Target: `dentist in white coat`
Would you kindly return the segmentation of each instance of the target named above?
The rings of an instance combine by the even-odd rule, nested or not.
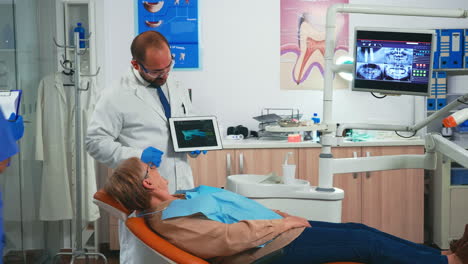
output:
[[[170,192],[181,189],[188,189],[194,187],[192,172],[185,153],[178,153],[174,152],[169,129],[168,118],[191,115],[192,107],[188,91],[179,87],[177,82],[173,81],[169,76],[174,63],[168,43],[164,36],[155,31],[148,31],[136,36],[131,45],[131,52],[133,57],[129,71],[121,78],[118,84],[103,91],[98,100],[87,132],[86,147],[90,155],[100,162],[106,164],[112,168],[116,167],[120,161],[133,157],[138,157],[144,162],[159,167],[160,174],[169,181]],[[124,225],[120,222],[119,229],[119,237],[121,250],[120,263],[135,263],[135,257],[142,254],[134,251],[135,245]]]

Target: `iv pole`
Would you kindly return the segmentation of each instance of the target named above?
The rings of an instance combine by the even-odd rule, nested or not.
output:
[[[75,60],[75,72],[73,80],[74,80],[75,92],[75,126],[76,148],[76,161],[75,206],[75,248],[70,252],[61,252],[56,254],[52,263],[55,263],[55,260],[58,256],[69,255],[73,256],[70,263],[73,264],[76,259],[80,257],[85,257],[87,261],[89,256],[95,256],[104,258],[104,263],[107,264],[107,258],[102,253],[96,252],[88,252],[83,248],[82,233],[82,195],[81,191],[82,187],[81,182],[81,150],[82,146],[81,131],[81,119],[80,96],[80,92],[88,90],[89,87],[83,90],[80,86],[82,76],[90,77],[97,76],[100,70],[98,67],[96,74],[88,75],[80,75],[81,68],[80,61],[80,57],[86,53],[87,48],[82,52],[80,52],[80,41],[89,41],[89,39],[79,39],[79,32],[74,32],[74,46],[68,47],[69,48],[75,48],[74,58]],[[54,38],[55,44],[60,47],[65,48],[68,46],[57,44]]]
[[[340,143],[335,136],[335,132],[339,138],[343,130],[337,130],[337,124],[332,122],[333,88],[333,72],[341,68],[333,64],[335,41],[336,13],[352,13],[369,14],[438,17],[455,18],[468,18],[468,10],[460,9],[441,9],[407,8],[388,6],[344,4],[337,4],[328,8],[326,17],[325,62],[325,68],[323,102],[323,124],[319,127],[322,132],[321,141],[322,148],[319,160],[319,182],[317,191],[326,192],[334,192],[333,183],[333,173],[387,170],[403,168],[416,168],[435,169],[435,152],[438,151],[467,167],[468,167],[468,152],[455,144],[437,135],[426,135],[426,155],[403,155],[344,159],[334,159],[331,150],[332,146],[336,146]],[[468,93],[458,99],[430,117],[411,127],[407,126],[357,124],[357,128],[380,130],[415,131],[426,125],[437,117],[446,113],[461,103],[468,101]]]

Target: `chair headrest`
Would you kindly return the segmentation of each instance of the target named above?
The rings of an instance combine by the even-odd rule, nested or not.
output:
[[[116,200],[110,195],[102,189],[100,189],[94,194],[93,199],[94,197],[93,202],[98,206],[113,216],[124,221],[126,220],[131,211],[126,208]]]

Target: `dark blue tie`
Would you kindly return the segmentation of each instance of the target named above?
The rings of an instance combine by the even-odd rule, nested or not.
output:
[[[171,110],[170,105],[161,87],[157,86],[159,87],[156,87],[158,95],[159,95],[160,100],[165,112],[165,116],[169,119],[171,116]]]

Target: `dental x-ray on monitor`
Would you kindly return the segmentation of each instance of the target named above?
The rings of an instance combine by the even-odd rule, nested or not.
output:
[[[430,30],[413,30],[378,28],[357,28],[355,32],[354,75],[352,89],[354,91],[363,91],[387,94],[397,94],[418,95],[425,96],[429,95],[432,72],[433,53],[435,44],[434,37],[434,31]]]

